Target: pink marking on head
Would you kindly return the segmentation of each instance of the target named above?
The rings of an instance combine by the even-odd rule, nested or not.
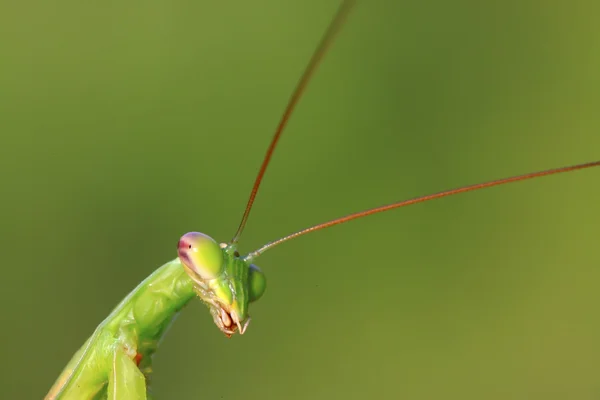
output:
[[[192,247],[191,242],[187,239],[188,234],[185,234],[185,235],[181,237],[178,243],[178,255],[182,260],[188,260],[188,253],[191,249]]]

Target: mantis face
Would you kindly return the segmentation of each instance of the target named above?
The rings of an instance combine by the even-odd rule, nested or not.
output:
[[[266,278],[259,268],[246,261],[226,245],[220,245],[212,238],[202,233],[196,232],[191,232],[184,235],[180,240],[178,246],[178,256],[186,272],[192,280],[197,294],[207,304],[216,325],[229,338],[238,328],[240,335],[244,333],[250,321],[248,313],[248,304],[261,297],[266,287]]]

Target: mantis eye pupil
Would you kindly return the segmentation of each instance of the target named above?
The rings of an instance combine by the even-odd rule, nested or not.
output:
[[[191,243],[188,247],[188,249],[191,249],[192,247]]]

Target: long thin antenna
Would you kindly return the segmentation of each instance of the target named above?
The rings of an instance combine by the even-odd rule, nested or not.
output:
[[[276,240],[268,243],[257,250],[247,255],[246,260],[252,260],[271,248],[289,240],[306,234],[370,215],[414,204],[457,194],[520,181],[582,169],[600,166],[600,161],[592,162],[526,174],[462,187],[394,203],[354,213],[326,222],[309,227]]]
[[[330,24],[319,45],[313,54],[289,101],[268,148],[260,169],[258,173],[253,187],[244,213],[238,229],[230,243],[233,244],[237,243],[244,229],[260,185],[273,153],[284,129],[294,109],[319,63],[323,58],[329,46],[332,42],[336,34],[340,30],[345,18],[355,2],[354,0],[344,0],[340,6],[334,18]]]

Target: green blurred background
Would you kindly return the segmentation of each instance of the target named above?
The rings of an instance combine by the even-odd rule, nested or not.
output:
[[[339,3],[335,0],[84,2],[3,2],[0,6],[0,135],[2,292],[2,398],[41,399],[72,355],[105,316],[140,280],[174,256],[177,239],[188,230],[199,230],[225,242],[235,231],[260,161],[292,89]],[[250,308],[253,320],[246,335],[228,340],[216,329],[204,305],[194,302],[180,315],[155,358],[155,391],[161,399],[355,399],[378,398],[592,399],[600,396],[600,323],[597,311],[600,299],[599,170],[588,170],[449,198],[363,219],[290,242],[264,255],[258,262],[269,278],[266,295]],[[600,34],[598,1],[425,2],[384,0],[359,2],[294,115],[267,174],[241,244],[243,253],[297,229],[357,210],[467,184],[600,158]]]

